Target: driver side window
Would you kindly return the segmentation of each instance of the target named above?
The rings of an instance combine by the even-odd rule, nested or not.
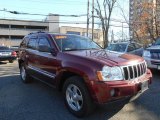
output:
[[[50,47],[50,45],[47,39],[45,38],[39,38],[38,46],[43,45]]]
[[[51,48],[50,44],[49,43],[47,38],[43,37],[41,37],[40,39],[39,37],[38,45],[38,49],[43,46],[43,47],[47,48]]]

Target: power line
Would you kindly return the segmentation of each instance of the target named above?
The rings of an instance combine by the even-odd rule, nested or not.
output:
[[[42,14],[28,13],[15,11],[9,11],[6,9],[2,9],[4,10],[0,10],[1,11],[10,13],[15,14],[19,15],[17,14],[25,15],[32,15],[45,16],[56,16],[69,17],[80,17],[87,16],[87,14],[75,15],[71,15],[57,14],[48,14],[50,15]]]
[[[9,11],[6,9],[2,9],[4,10],[0,10],[0,11],[7,12],[13,14],[20,15],[18,14],[25,15],[31,15],[46,16],[55,16],[70,17],[80,17],[87,16],[87,14],[75,15],[69,15],[55,14],[48,14],[50,15],[43,14],[39,14],[29,13],[14,11]],[[67,24],[65,23],[72,24],[88,24],[85,22],[72,22],[74,21],[70,22],[61,22],[57,21],[54,23],[60,23]],[[123,22],[119,20],[115,19],[111,19],[112,22],[116,22],[125,23],[127,22]],[[110,26],[116,27],[120,27],[122,26],[111,25]],[[100,24],[100,22],[96,23],[94,24]],[[98,16],[94,16],[94,17],[99,18]],[[130,28],[128,27],[123,27],[126,28]],[[108,18],[103,18],[106,19]]]
[[[77,1],[79,2],[73,1],[68,1],[69,4],[66,4],[66,1],[65,3],[62,1],[57,1],[52,4],[54,5],[55,4],[68,5],[73,4],[71,5],[82,5],[80,6],[84,5],[82,6],[86,5],[86,3],[82,2]],[[27,2],[31,3],[32,1],[32,3],[41,4],[45,4],[52,5],[51,2],[42,1],[34,0],[26,0],[28,1],[24,1],[22,2]],[[76,3],[77,3],[78,4],[76,4]]]
[[[56,23],[69,24],[88,24],[85,22],[81,21],[75,22],[77,21],[27,21],[27,22],[31,22],[44,23]],[[26,21],[27,20],[22,20],[8,19],[0,19],[1,20],[13,21],[17,21],[26,22]],[[109,26],[116,27],[121,27],[123,26],[113,25],[112,24]],[[101,23],[99,22],[94,23],[99,25]],[[124,28],[128,28],[130,27],[124,26],[123,25]],[[90,23],[91,25],[91,22]]]

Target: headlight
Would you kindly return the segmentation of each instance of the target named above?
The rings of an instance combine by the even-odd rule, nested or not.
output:
[[[144,50],[143,55],[143,57],[149,57],[150,59],[151,55],[150,51]]]
[[[98,74],[99,79],[101,79],[103,81],[110,81],[123,80],[124,79],[123,76],[122,72],[120,68],[121,67],[112,67],[104,66],[102,69],[102,71],[99,71]]]

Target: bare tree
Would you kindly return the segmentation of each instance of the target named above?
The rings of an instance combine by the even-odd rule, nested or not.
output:
[[[146,25],[146,29],[149,34],[151,39],[152,39],[152,42],[156,41],[156,38],[160,37],[159,36],[160,31],[159,26],[159,22],[157,18],[157,14],[154,14],[153,17],[153,19],[149,20],[148,18],[145,23]]]
[[[108,38],[110,23],[112,12],[115,4],[117,0],[103,0],[103,6],[100,5],[99,0],[95,0],[97,1],[97,8],[95,8],[95,9],[97,13],[99,19],[100,17],[102,30],[103,32],[103,37],[104,47],[105,49],[108,45]]]
[[[132,29],[133,33],[133,38],[137,40],[139,42],[144,44],[148,44],[151,41],[155,41],[155,40],[158,36],[159,31],[158,27],[157,14],[153,14],[154,10],[155,10],[154,5],[154,3],[152,2],[144,1],[139,4],[135,4],[135,6],[134,7],[138,9],[133,12],[135,12],[134,14],[134,18],[132,22],[127,19],[128,18],[129,18],[124,11],[124,10],[119,4],[119,7],[121,11],[123,17],[128,25],[129,25],[131,31]]]
[[[139,42],[140,40],[138,33],[136,29],[133,29],[137,26],[136,25],[135,23],[130,23],[129,19],[129,15],[127,13],[121,6],[118,2],[117,4],[119,6],[116,6],[120,9],[121,13],[122,16],[125,22],[129,27],[129,31],[130,30],[132,29],[134,34],[136,37]],[[136,16],[138,20],[138,18],[140,17]],[[133,38],[129,38],[132,40],[133,40]],[[128,0],[128,2],[129,2],[129,1]],[[141,12],[142,12],[142,11],[141,10]]]

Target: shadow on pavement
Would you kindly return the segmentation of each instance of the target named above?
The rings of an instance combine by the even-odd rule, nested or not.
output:
[[[160,70],[152,69],[151,70],[151,71],[153,75],[154,76],[152,77],[157,76],[159,75],[160,77]]]
[[[64,104],[62,94],[55,89],[47,86],[40,82],[35,80],[33,82],[29,84],[25,84],[21,82],[19,74],[14,76],[12,76],[0,77],[0,119],[3,120],[19,120],[23,119],[34,120],[77,120],[79,119],[75,117],[71,114],[70,114]],[[102,106],[102,105],[97,107],[96,111],[89,116],[85,118],[82,119],[85,120],[106,120],[112,117],[113,116],[122,109],[125,104],[125,100],[124,102],[115,103]]]
[[[138,113],[140,117],[141,115],[141,119],[150,120],[160,120],[160,108],[159,110],[160,106],[160,71],[156,70],[151,70],[153,74],[153,81],[151,85],[150,86],[149,90],[148,90],[141,96],[136,100],[133,103],[135,107],[137,110],[137,115]],[[143,112],[144,115],[142,115],[142,110]]]
[[[4,62],[0,61],[0,65],[5,64],[7,64],[7,62]]]

